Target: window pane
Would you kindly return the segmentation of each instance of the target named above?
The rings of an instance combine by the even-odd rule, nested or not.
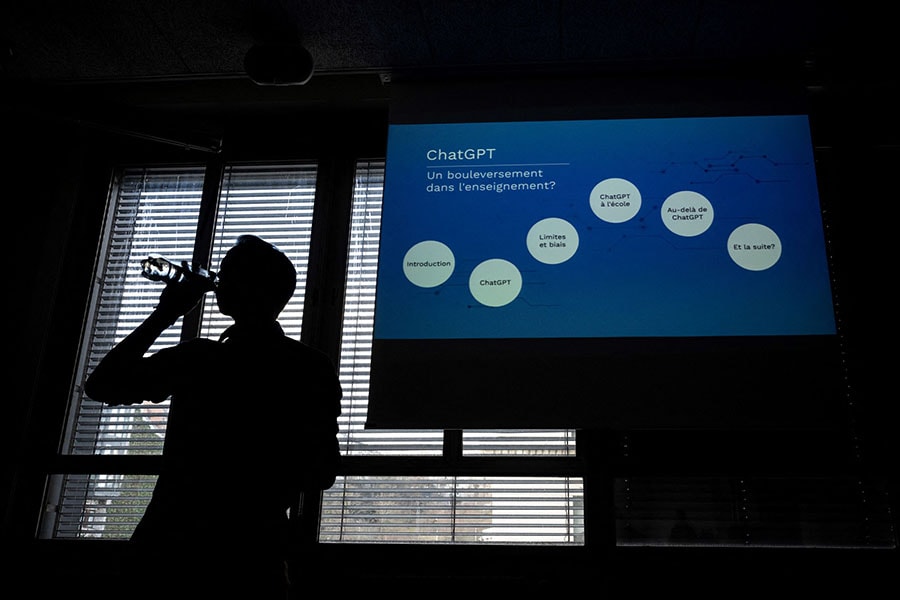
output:
[[[360,477],[343,479],[324,495],[327,509],[322,521],[323,539],[334,541],[451,541],[455,543],[582,543],[581,480],[568,478],[448,477],[431,478]],[[203,184],[203,170],[148,170],[126,172],[115,199],[114,217],[103,255],[106,259],[94,309],[96,315],[85,347],[93,348],[82,367],[82,378],[110,348],[143,320],[155,304],[160,287],[139,277],[137,263],[152,251],[177,260],[189,258],[193,251]],[[373,431],[364,429],[373,315],[375,264],[378,248],[384,162],[360,162],[355,184],[340,365],[341,380],[345,393],[341,429],[342,451],[349,456],[439,456],[443,450],[443,431]],[[281,319],[287,334],[300,338],[317,171],[313,165],[290,166],[227,166],[216,218],[210,267],[215,268],[238,235],[251,232],[275,244],[287,253],[298,268],[298,289]],[[53,477],[48,514],[57,516],[46,534],[58,537],[127,537],[142,513],[153,484],[152,476],[70,475]],[[165,431],[167,404],[123,408],[90,407],[105,417],[85,435],[70,437],[93,453],[160,453]],[[501,455],[561,455],[575,452],[571,432],[561,431],[465,432],[464,442],[470,454]],[[216,338],[231,321],[220,318],[212,301],[205,303],[201,335]],[[352,514],[374,513],[378,526],[361,529]],[[151,351],[177,342],[180,327],[173,327]],[[433,517],[431,521],[409,520],[408,515],[424,511]],[[400,535],[392,526],[400,522]],[[363,493],[376,488],[377,495]]]
[[[161,454],[168,414],[168,402],[111,408],[89,400],[82,402],[81,382],[107,352],[146,318],[156,304],[162,285],[140,277],[139,261],[153,251],[174,260],[191,259],[198,227],[204,172],[203,168],[171,170],[153,169],[126,171],[116,189],[107,237],[98,274],[100,279],[92,316],[73,402],[74,421],[63,452],[93,454]],[[227,166],[220,193],[211,264],[216,266],[240,234],[252,233],[280,247],[293,261],[298,271],[297,288],[280,319],[286,333],[299,340],[306,280],[316,179],[316,165],[270,166]],[[48,517],[56,517],[42,525],[45,537],[128,537],[144,510],[152,485],[144,476],[100,475],[55,477],[48,498]],[[204,303],[201,335],[215,339],[232,321],[220,315],[209,295]],[[153,345],[151,352],[180,341],[181,320]]]
[[[526,477],[341,477],[326,494],[323,502],[320,540],[324,542],[502,544],[564,545],[584,543],[583,494],[582,480],[574,478]]]
[[[190,260],[193,250],[203,184],[203,168],[137,169],[124,171],[114,191],[107,226],[107,234],[98,265],[99,284],[95,288],[70,411],[71,419],[62,450],[64,454],[156,454],[161,452],[167,416],[166,404],[110,407],[84,398],[81,390],[84,379],[106,353],[144,320],[153,310],[162,289],[161,283],[148,281],[140,275],[140,261],[151,253],[158,253],[172,260]],[[166,331],[151,348],[151,352],[178,342],[181,326],[181,319]]]
[[[245,234],[255,235],[275,245],[289,257],[297,270],[297,285],[293,296],[279,317],[279,321],[288,336],[300,340],[309,256],[317,169],[315,164],[300,165],[254,165],[226,167],[219,201],[211,262],[215,270],[238,236]],[[216,339],[232,323],[231,319],[219,313],[214,301],[205,303],[201,336]]]
[[[60,539],[80,538],[128,539],[142,516],[150,499],[156,480],[156,475],[67,474],[51,477],[51,486],[59,486],[64,492],[61,497],[55,523],[46,523],[46,527],[54,529],[50,535]]]
[[[374,305],[378,247],[380,239],[381,206],[384,178],[384,161],[364,161],[357,164],[352,207],[339,371],[343,392],[341,425],[342,452],[346,455],[368,456],[377,455],[441,455],[443,442],[443,432],[438,430],[400,430],[381,431],[364,429],[368,401],[369,373],[374,317]]]
[[[463,456],[576,456],[575,430],[504,430],[500,431],[478,430],[465,430],[463,434]]]
[[[362,456],[385,455],[438,455],[442,452],[443,432],[431,430],[365,430],[373,326],[378,247],[380,240],[381,207],[384,178],[384,161],[362,161],[357,164],[352,211],[340,361],[340,370],[344,396],[342,422],[343,448],[344,454]],[[463,431],[463,455],[526,456],[575,456],[574,430],[548,431],[507,430],[503,431]]]
[[[582,482],[578,478],[445,477],[343,477],[324,494],[319,539],[324,542],[583,544]],[[344,392],[341,426],[342,452],[347,456],[439,456],[443,450],[443,431],[422,430],[364,430],[367,406],[384,170],[384,162],[366,161],[358,163],[353,200],[339,371]],[[574,455],[574,432],[560,431],[463,432],[464,453],[476,455]]]

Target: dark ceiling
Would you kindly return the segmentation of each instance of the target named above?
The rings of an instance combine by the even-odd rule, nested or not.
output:
[[[882,64],[893,41],[887,34],[892,21],[886,9],[867,8],[867,2],[839,3],[805,0],[632,0],[522,0],[506,2],[483,0],[74,0],[32,0],[7,4],[0,34],[4,49],[2,73],[5,80],[64,83],[81,82],[224,78],[244,77],[244,55],[254,43],[269,41],[301,41],[313,55],[316,75],[417,72],[436,70],[577,68],[592,69],[615,65],[661,64],[677,61],[781,60],[785,61],[862,60],[869,66]]]
[[[264,106],[269,111],[295,111],[297,107],[382,106],[401,80],[438,79],[453,82],[473,76],[504,81],[503,75],[585,75],[602,84],[609,75],[673,72],[681,87],[693,86],[684,69],[700,70],[717,78],[784,71],[821,97],[838,98],[840,119],[846,114],[869,119],[864,129],[880,143],[900,143],[895,22],[887,3],[798,0],[521,0],[517,1],[463,0],[31,0],[7,3],[0,14],[0,89],[5,103],[16,110],[60,116],[76,122],[111,121],[113,112],[130,111],[130,120],[144,120],[147,107],[168,118],[169,107],[199,115]],[[245,57],[252,46],[267,43],[302,43],[313,57],[313,77],[303,85],[259,86],[245,72]]]

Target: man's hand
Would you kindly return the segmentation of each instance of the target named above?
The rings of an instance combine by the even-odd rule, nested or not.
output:
[[[189,275],[181,282],[167,283],[160,296],[157,311],[177,317],[186,314],[198,304],[205,293],[212,291],[208,280],[200,277],[193,277]],[[189,268],[185,260],[183,264],[187,272]]]

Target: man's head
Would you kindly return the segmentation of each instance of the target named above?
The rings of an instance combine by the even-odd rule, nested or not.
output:
[[[219,308],[222,313],[231,317],[237,321],[262,321],[275,320],[292,296],[296,286],[296,270],[288,257],[273,245],[253,235],[242,235],[237,238],[235,245],[227,252],[220,265],[216,293]]]

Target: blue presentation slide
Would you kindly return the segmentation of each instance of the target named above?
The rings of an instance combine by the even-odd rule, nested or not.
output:
[[[804,115],[424,124],[393,124],[389,128],[375,313],[374,339],[482,339],[818,335],[836,334],[831,284],[808,118]]]

